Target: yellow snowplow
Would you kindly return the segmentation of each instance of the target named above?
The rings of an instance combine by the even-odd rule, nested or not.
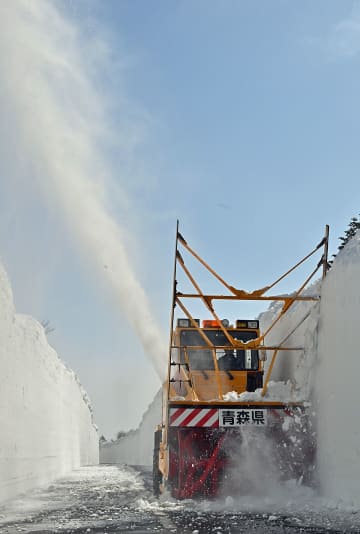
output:
[[[177,225],[174,269],[172,310],[167,379],[163,388],[163,408],[162,421],[155,433],[153,476],[154,493],[158,495],[166,489],[176,498],[213,497],[218,495],[231,462],[230,451],[240,445],[246,437],[260,435],[265,439],[274,439],[276,443],[276,461],[280,468],[291,472],[291,477],[298,479],[310,476],[308,466],[313,463],[314,441],[304,403],[268,399],[267,390],[276,359],[282,351],[302,351],[302,347],[289,347],[286,342],[294,329],[276,346],[266,343],[270,332],[296,301],[318,301],[319,295],[309,295],[305,290],[318,271],[325,277],[328,267],[328,243],[329,227],[326,225],[325,236],[314,249],[274,282],[258,290],[247,292],[230,285],[197,254],[180,233]],[[237,301],[282,301],[279,313],[262,333],[257,319],[236,319],[232,325],[229,320],[219,318],[215,305],[220,301],[226,303]],[[317,253],[322,254],[300,287],[290,295],[269,295],[272,289]],[[185,261],[184,255],[201,266],[226,289],[221,293],[204,293]],[[201,321],[193,316],[187,303],[191,300],[203,303],[207,318]],[[177,274],[179,267],[192,292],[181,292],[178,287]],[[264,362],[268,353],[272,356],[266,369]],[[177,310],[181,310],[181,316],[176,317]]]

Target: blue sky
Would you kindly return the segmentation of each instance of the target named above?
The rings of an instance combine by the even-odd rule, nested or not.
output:
[[[356,196],[348,193],[357,183],[358,78],[357,73],[357,45],[351,29],[340,31],[338,27],[346,21],[359,20],[354,2],[303,2],[301,6],[286,2],[131,2],[96,3],[94,13],[98,20],[108,25],[120,48],[130,55],[129,65],[124,74],[128,96],[149,114],[147,146],[141,148],[152,152],[146,156],[150,178],[148,183],[132,184],[132,191],[152,220],[162,218],[167,211],[179,217],[182,223],[204,239],[210,225],[212,235],[236,235],[238,228],[251,227],[252,234],[271,241],[276,237],[278,244],[297,255],[299,239],[307,243],[321,232],[325,222],[331,223],[333,238],[343,230],[350,215],[357,212]],[[267,239],[263,231],[265,225],[271,230]],[[349,40],[345,53],[343,41]]]
[[[332,253],[350,218],[359,213],[360,121],[359,91],[360,81],[360,3],[351,1],[258,2],[242,1],[96,0],[61,3],[62,11],[83,36],[83,43],[91,45],[99,38],[108,46],[107,64],[102,77],[93,82],[105,101],[115,135],[111,143],[107,138],[99,148],[104,153],[112,172],[112,213],[124,231],[133,235],[127,244],[133,266],[151,302],[154,315],[167,335],[169,317],[175,224],[178,217],[182,233],[229,282],[249,290],[266,284],[308,252],[321,239],[326,222],[330,224]],[[80,254],[69,227],[57,217],[29,182],[20,196],[17,183],[6,178],[6,151],[3,147],[1,255],[12,281],[18,310],[49,320],[55,328],[49,339],[64,359],[77,371],[93,401],[100,430],[108,434],[136,425],[159,384],[138,340],[104,284]],[[121,139],[129,145],[129,151],[116,150]]]

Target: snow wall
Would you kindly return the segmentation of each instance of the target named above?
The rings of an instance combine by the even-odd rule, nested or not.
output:
[[[360,428],[359,409],[360,351],[358,332],[360,325],[360,232],[355,236],[338,255],[323,285],[321,304],[321,312],[318,330],[318,357],[316,379],[316,391],[318,434],[318,461],[322,494],[336,501],[342,501],[360,506]]]
[[[0,474],[0,500],[1,502],[33,487],[45,484],[73,469],[82,465],[97,464],[99,457],[97,428],[93,424],[90,404],[74,373],[66,367],[48,343],[42,326],[31,317],[15,313],[11,288],[6,274],[0,264]]]
[[[120,439],[112,442],[108,442],[100,446],[100,463],[124,463],[132,465],[152,465],[153,457],[154,432],[157,425],[161,423],[162,397],[162,390],[159,391],[145,413],[138,428],[127,433]]]

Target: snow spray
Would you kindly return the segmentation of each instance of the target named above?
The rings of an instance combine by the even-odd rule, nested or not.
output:
[[[84,41],[75,25],[64,17],[58,4],[43,0],[32,2],[25,0],[13,0],[9,2],[2,2],[0,8],[0,59],[3,76],[0,97],[6,110],[10,108],[17,141],[22,154],[35,174],[43,194],[61,213],[80,247],[96,267],[100,276],[106,278],[130,324],[140,339],[145,351],[150,357],[160,377],[163,378],[166,363],[165,338],[153,318],[147,297],[134,273],[125,245],[125,233],[116,222],[107,204],[107,192],[110,175],[109,164],[100,149],[113,134],[106,116],[104,98],[97,93],[95,80],[99,81],[104,75],[107,59],[106,45],[92,35]]]
[[[244,496],[263,497],[274,493],[274,490],[281,491],[280,475],[273,455],[274,449],[273,444],[264,434],[261,430],[247,428],[246,431],[240,432],[235,436],[230,436],[227,441],[227,452],[231,460],[226,476],[223,482],[223,489],[224,495],[231,495],[234,497]]]

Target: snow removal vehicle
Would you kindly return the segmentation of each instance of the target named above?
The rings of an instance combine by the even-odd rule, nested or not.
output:
[[[270,332],[296,301],[319,301],[319,295],[309,295],[306,288],[320,268],[324,278],[328,268],[328,225],[323,239],[313,250],[272,284],[249,293],[229,285],[190,247],[178,230],[177,225],[168,369],[167,379],[163,387],[162,423],[155,430],[153,473],[154,494],[158,495],[166,490],[178,499],[218,496],[236,462],[247,462],[247,456],[255,444],[273,443],[271,455],[265,460],[286,477],[307,482],[311,476],[315,450],[315,438],[304,402],[296,402],[269,394],[268,386],[276,358],[283,351],[302,351],[303,347],[288,346],[287,341],[300,323],[284,335],[282,341],[275,346],[267,341]],[[220,319],[215,307],[219,300],[226,304],[235,301],[280,301],[279,312],[270,325],[261,333],[259,320],[239,318],[232,325],[228,319]],[[289,295],[266,295],[270,290],[317,252],[323,254],[300,288]],[[203,292],[183,257],[196,265],[200,263],[212,278],[225,287],[226,292],[210,294]],[[202,303],[208,317],[200,322],[189,310],[188,300]],[[182,272],[182,276],[192,292],[179,292],[178,267]],[[241,492],[241,475],[237,475],[237,483]],[[176,318],[178,308],[182,315]],[[309,310],[301,323],[310,315]]]

